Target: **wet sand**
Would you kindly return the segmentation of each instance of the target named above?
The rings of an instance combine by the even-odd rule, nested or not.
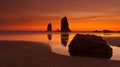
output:
[[[77,57],[65,56],[53,53],[52,51],[51,53],[51,48],[48,44],[37,42],[20,41],[0,41],[0,67],[119,67],[120,65],[120,61],[107,60],[103,59],[92,58],[82,57]]]

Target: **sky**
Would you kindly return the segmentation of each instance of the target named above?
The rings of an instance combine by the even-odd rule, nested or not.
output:
[[[94,30],[101,30],[105,29],[114,30],[120,30],[120,0],[0,0],[0,30],[24,30],[34,31],[32,30],[39,31],[44,31],[47,29],[47,25],[48,23],[52,23],[53,29],[54,30],[60,29],[61,18],[62,18],[65,16],[67,16],[69,24],[70,29],[73,30],[78,31],[85,30],[83,31]]]

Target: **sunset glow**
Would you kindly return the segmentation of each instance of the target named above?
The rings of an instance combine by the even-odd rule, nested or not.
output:
[[[61,18],[65,16],[67,16],[70,28],[73,31],[77,31],[100,30],[106,29],[113,30],[120,30],[120,0],[58,0],[60,1],[52,0],[15,0],[2,0],[0,3],[0,8],[3,10],[0,10],[0,30],[21,30],[28,31],[26,30],[33,31],[46,31],[48,22],[49,23],[52,23],[53,29],[54,30],[60,29]]]

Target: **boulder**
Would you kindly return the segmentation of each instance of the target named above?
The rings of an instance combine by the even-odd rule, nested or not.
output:
[[[70,32],[71,30],[70,31],[69,26],[66,15],[65,18],[64,16],[61,20],[61,32]]]
[[[106,59],[110,59],[112,56],[112,49],[107,43],[104,39],[103,41],[103,38],[99,36],[86,34],[87,35],[83,34],[76,34],[72,41],[70,43],[69,48],[69,52],[71,56],[78,56],[93,57]]]

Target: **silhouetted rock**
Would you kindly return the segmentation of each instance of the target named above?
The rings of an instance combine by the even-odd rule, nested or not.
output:
[[[99,33],[102,33],[102,31],[96,30],[91,32]]]
[[[72,30],[69,29],[69,25],[67,19],[67,17],[63,17],[61,21],[61,32],[70,32]]]
[[[58,30],[57,28],[56,32],[60,32],[59,28]]]
[[[120,33],[120,31],[115,31],[118,33]]]
[[[115,31],[107,30],[103,30],[103,33],[113,33]]]
[[[47,27],[47,31],[50,32],[52,31],[52,24],[50,22]]]
[[[69,52],[71,56],[80,56],[93,57],[106,59],[110,59],[112,56],[112,49],[108,44],[107,46],[107,42],[105,40],[104,41],[102,37],[93,35],[88,35],[80,34],[76,34],[76,35],[71,42],[69,46]]]

